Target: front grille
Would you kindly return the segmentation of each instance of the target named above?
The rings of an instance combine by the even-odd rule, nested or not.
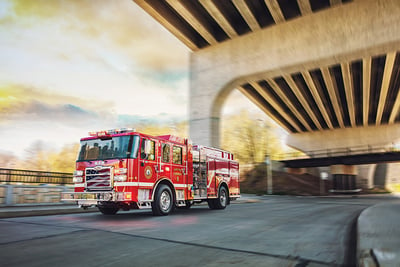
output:
[[[89,190],[111,190],[111,177],[112,173],[111,171],[111,167],[100,167],[99,166],[92,168],[88,168],[85,170],[86,182],[86,189]]]

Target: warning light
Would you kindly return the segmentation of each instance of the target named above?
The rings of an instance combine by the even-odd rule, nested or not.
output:
[[[124,192],[124,200],[132,200],[132,192]]]
[[[89,136],[98,137],[102,137],[109,136],[114,134],[129,133],[134,132],[137,130],[130,128],[122,128],[118,129],[105,130],[99,131],[93,131],[89,132]]]

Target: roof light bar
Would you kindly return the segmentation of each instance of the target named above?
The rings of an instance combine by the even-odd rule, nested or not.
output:
[[[118,129],[114,129],[98,131],[93,131],[89,132],[89,135],[94,137],[98,137],[107,136],[115,134],[126,133],[134,132],[137,130],[130,128],[122,128]]]

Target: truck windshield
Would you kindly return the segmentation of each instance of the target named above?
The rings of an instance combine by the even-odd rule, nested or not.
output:
[[[98,139],[81,141],[80,145],[81,145],[80,151],[78,155],[78,161],[91,160],[100,160],[122,158],[137,158],[139,145],[139,136],[121,136],[113,137],[109,139]]]

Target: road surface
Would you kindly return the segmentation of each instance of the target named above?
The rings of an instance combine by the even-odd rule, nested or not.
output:
[[[384,201],[391,201],[391,198],[335,198],[266,196],[259,198],[253,203],[232,204],[224,210],[209,210],[206,205],[195,206],[188,210],[177,210],[168,216],[156,217],[146,210],[121,212],[113,216],[106,216],[99,213],[90,213],[0,219],[0,254],[2,266],[233,266],[326,266],[351,265],[355,263],[355,222],[361,211],[369,206]]]

